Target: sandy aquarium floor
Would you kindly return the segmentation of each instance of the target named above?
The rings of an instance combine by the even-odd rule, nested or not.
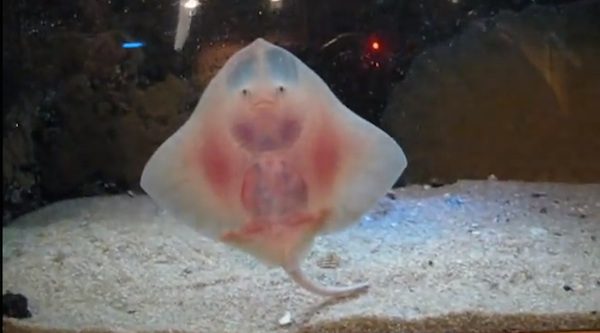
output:
[[[326,285],[345,285],[368,281],[372,287],[368,292],[353,298],[333,301],[312,295],[299,288],[278,268],[269,268],[240,252],[206,239],[158,210],[147,196],[119,196],[76,199],[55,204],[23,217],[3,230],[3,292],[21,293],[29,299],[32,318],[20,320],[4,320],[4,327],[16,332],[54,332],[89,328],[96,332],[153,331],[198,332],[499,332],[512,330],[577,329],[600,328],[600,184],[582,185],[488,181],[461,181],[455,184],[436,188],[410,186],[382,199],[374,209],[353,227],[343,232],[320,237],[304,263],[304,268],[311,277]],[[279,319],[289,312],[290,324],[280,326]]]

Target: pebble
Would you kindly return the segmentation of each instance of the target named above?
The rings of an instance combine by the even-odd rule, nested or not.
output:
[[[278,321],[280,326],[286,326],[291,324],[292,323],[292,319],[291,314],[289,311],[286,311],[284,315]]]

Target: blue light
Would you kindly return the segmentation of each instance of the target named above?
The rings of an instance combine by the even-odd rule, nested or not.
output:
[[[124,42],[122,45],[122,47],[126,49],[133,48],[139,48],[145,46],[145,43],[141,42]]]

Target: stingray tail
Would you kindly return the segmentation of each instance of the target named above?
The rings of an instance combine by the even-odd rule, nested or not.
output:
[[[367,290],[369,286],[367,283],[359,284],[351,286],[343,287],[328,287],[320,285],[312,281],[303,273],[299,267],[285,269],[286,273],[299,285],[303,288],[313,293],[326,297],[344,297],[352,295],[358,293],[363,292]]]

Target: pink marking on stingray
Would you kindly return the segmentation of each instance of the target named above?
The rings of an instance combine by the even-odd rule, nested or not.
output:
[[[288,216],[275,218],[255,218],[246,222],[243,226],[236,230],[232,230],[225,233],[220,237],[222,241],[239,244],[264,240],[269,240],[275,242],[292,234],[307,232],[309,229],[312,234],[324,226],[326,220],[329,216],[329,210],[322,210],[313,214],[304,212],[300,213],[295,213]],[[305,228],[308,230],[300,231]]]
[[[224,142],[224,138],[220,138],[214,130],[208,130],[204,135],[205,141],[200,149],[199,156],[199,164],[213,192],[220,198],[224,200],[228,200],[228,190],[230,186],[231,179],[233,172],[232,158]]]
[[[341,146],[341,141],[335,129],[322,125],[321,127],[314,137],[311,146],[311,152],[310,157],[316,179],[316,184],[322,189],[328,189],[332,187],[340,168],[340,162],[341,156],[340,152]],[[330,124],[330,121],[322,121],[322,124]]]
[[[289,213],[301,211],[305,206],[307,202],[307,191],[306,184],[303,177],[288,163],[283,159],[273,157],[260,159],[245,172],[241,192],[241,199],[245,209],[255,216],[282,216]]]

